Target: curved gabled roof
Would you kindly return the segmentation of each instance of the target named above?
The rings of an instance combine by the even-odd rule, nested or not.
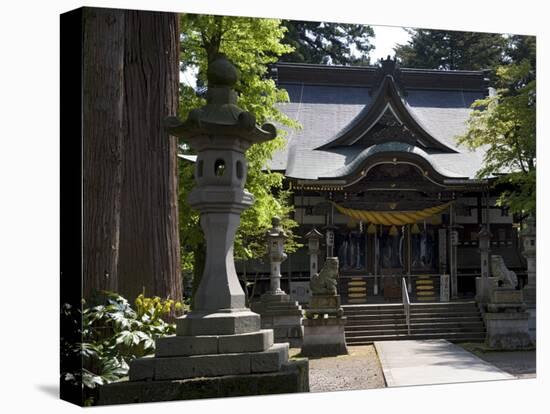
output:
[[[368,153],[363,151],[374,145],[396,142],[416,147],[436,171],[441,171],[445,176],[474,178],[482,164],[484,153],[483,147],[472,151],[457,144],[456,137],[465,133],[470,112],[470,105],[487,94],[483,72],[422,70],[402,69],[400,75],[385,74],[377,77],[377,69],[370,67],[340,67],[284,64],[279,68],[278,86],[287,90],[291,102],[278,105],[280,110],[304,126],[299,130],[290,130],[286,138],[288,146],[275,154],[270,164],[272,169],[283,171],[287,177],[311,180],[328,177],[357,165],[354,160]]]
[[[435,150],[447,153],[457,152],[457,150],[442,142],[432,135],[415,115],[411,107],[407,104],[392,75],[386,74],[383,79],[376,93],[374,100],[371,104],[367,104],[349,124],[335,136],[330,138],[329,141],[315,149],[328,149],[340,146],[351,146],[361,140],[365,141],[362,146],[374,145],[381,141],[392,139],[413,144],[422,148]]]

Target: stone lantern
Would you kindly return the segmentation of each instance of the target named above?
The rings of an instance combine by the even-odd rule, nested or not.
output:
[[[476,279],[476,300],[481,303],[486,303],[488,294],[490,271],[489,255],[490,247],[490,243],[492,235],[484,224],[478,234],[478,242],[480,254],[481,272],[481,277]]]
[[[191,206],[200,212],[200,223],[206,239],[206,254],[205,267],[194,300],[193,311],[176,320],[176,335],[157,339],[155,357],[134,359],[130,364],[129,377],[130,386],[123,390],[119,384],[108,389],[115,395],[126,395],[127,402],[154,401],[218,396],[221,388],[226,396],[280,392],[301,392],[309,390],[303,378],[303,364],[288,360],[288,343],[275,344],[273,330],[261,328],[260,316],[246,307],[245,294],[238,280],[233,257],[233,244],[241,213],[253,203],[254,197],[244,188],[247,174],[245,151],[252,145],[276,138],[276,128],[270,124],[264,124],[261,128],[256,125],[254,116],[237,106],[237,95],[233,88],[238,79],[238,70],[220,53],[209,64],[207,73],[208,81],[207,104],[190,112],[188,119],[183,122],[174,117],[165,119],[165,126],[171,135],[183,138],[197,151],[195,170],[196,185],[187,199]]]
[[[286,234],[282,227],[280,218],[276,216],[272,218],[272,228],[267,231],[266,236],[267,241],[271,266],[270,283],[270,289],[269,294],[274,295],[283,295],[286,293],[280,288],[281,274],[281,264],[287,257],[286,253],[284,253],[284,243],[287,238]]]
[[[304,236],[307,241],[308,239],[308,253],[310,257],[310,277],[312,277],[319,271],[318,262],[318,257],[320,250],[320,241],[323,237],[322,233],[320,233],[315,227]]]
[[[261,327],[265,329],[273,329],[275,336],[275,342],[284,342],[288,343],[293,347],[301,346],[303,334],[303,329],[301,324],[302,318],[302,307],[295,301],[291,300],[291,296],[282,290],[280,286],[281,276],[281,263],[288,257],[284,251],[284,243],[287,238],[287,234],[282,227],[280,218],[276,216],[272,218],[272,228],[266,232],[266,237],[271,270],[270,279],[270,290],[261,296],[260,300],[251,304],[253,310],[261,314]]]

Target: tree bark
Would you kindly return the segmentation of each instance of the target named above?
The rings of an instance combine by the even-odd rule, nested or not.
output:
[[[84,8],[83,54],[83,212],[83,297],[89,301],[95,292],[102,290],[117,290],[117,268],[119,248],[120,195],[122,176],[122,142],[123,98],[124,14],[122,10]]]
[[[167,115],[177,115],[179,78],[179,38],[178,15],[174,13],[139,11],[125,11],[125,38],[124,71],[125,94],[124,105],[124,153],[120,232],[120,249],[118,273],[119,279],[118,291],[132,301],[143,290],[146,296],[158,296],[181,300],[182,295],[178,225],[177,188],[177,141],[166,133],[161,122]]]

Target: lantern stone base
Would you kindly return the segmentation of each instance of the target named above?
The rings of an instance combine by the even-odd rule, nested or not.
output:
[[[290,296],[286,294],[270,294],[268,293],[261,296],[260,301],[252,304],[252,310],[261,315],[261,325],[262,329],[272,329],[274,332],[274,341],[277,343],[283,343],[288,342],[291,347],[301,347],[303,336],[302,318],[303,312],[301,306],[296,302],[290,300]]]
[[[303,344],[301,350],[301,355],[308,357],[317,357],[341,355],[348,353],[345,338],[344,328],[346,321],[345,317],[321,317],[313,319],[305,319],[302,321],[304,328],[304,335]]]
[[[308,363],[307,358],[285,362],[278,371],[266,373],[256,373],[241,375],[226,375],[213,377],[176,380],[142,381],[132,381],[124,380],[100,387],[98,405],[123,404],[197,399],[202,398],[216,398],[276,394],[309,392]]]
[[[176,320],[176,331],[177,335],[189,336],[204,335],[228,335],[255,332],[259,331],[261,327],[260,316],[256,313],[252,312],[247,308],[237,310],[228,312],[200,312],[194,311]]]

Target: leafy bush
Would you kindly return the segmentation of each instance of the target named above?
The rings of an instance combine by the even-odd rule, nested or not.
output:
[[[72,344],[68,343],[62,344],[62,354],[79,353],[82,360],[82,373],[62,373],[63,380],[82,383],[87,404],[92,404],[96,397],[96,390],[98,386],[115,381],[127,375],[129,362],[133,359],[153,354],[155,350],[155,340],[160,337],[175,334],[175,325],[167,322],[162,318],[181,312],[185,306],[170,299],[162,300],[158,297],[149,298],[139,295],[135,302],[135,311],[125,298],[113,292],[104,292],[105,303],[90,307],[84,307],[82,311],[64,307],[65,314],[70,313],[73,318],[82,318],[81,343]]]

